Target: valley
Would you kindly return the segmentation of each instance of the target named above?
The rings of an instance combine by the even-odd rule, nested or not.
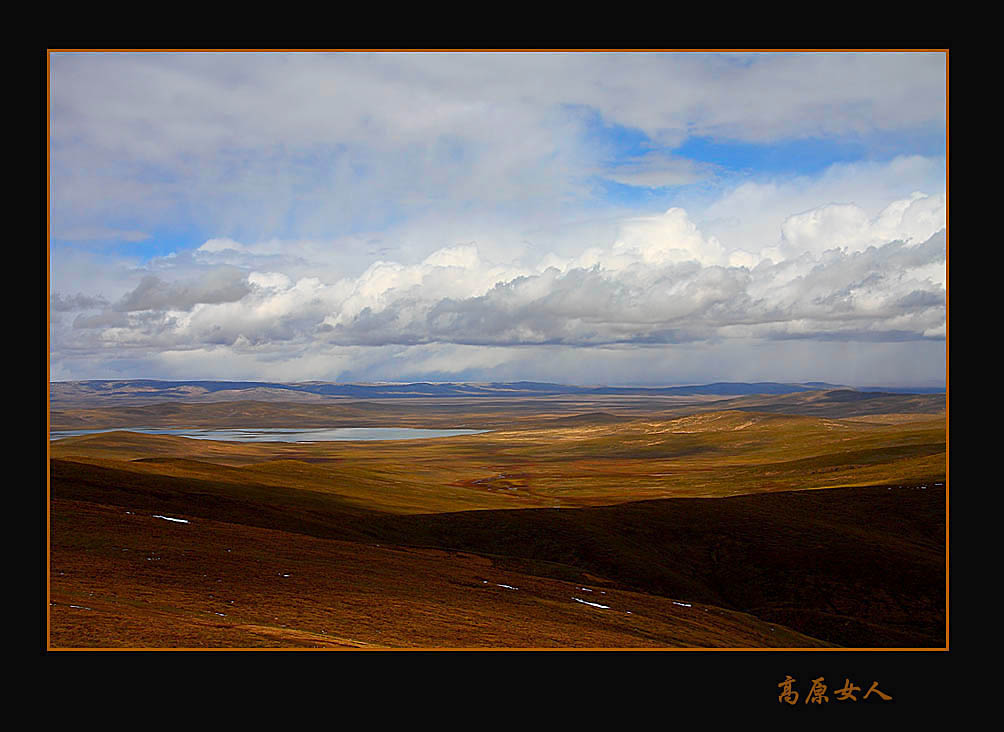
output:
[[[52,440],[49,445],[50,636],[53,647],[500,647],[687,648],[943,647],[946,641],[946,426],[944,395],[862,392],[840,389],[768,394],[673,395],[654,398],[625,394],[356,399],[330,398],[311,403],[245,400],[113,405],[93,396],[66,401],[50,411],[50,429],[108,430]],[[205,429],[395,427],[477,430],[481,433],[422,439],[297,442],[221,441],[130,431],[129,426]]]

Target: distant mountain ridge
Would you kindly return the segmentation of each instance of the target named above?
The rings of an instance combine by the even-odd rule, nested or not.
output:
[[[477,397],[577,396],[600,395],[645,396],[715,396],[781,395],[824,390],[840,390],[912,394],[943,393],[943,389],[922,388],[918,389],[867,387],[859,389],[822,382],[796,383],[764,382],[721,382],[699,385],[656,387],[614,386],[580,386],[528,381],[479,383],[452,382],[368,383],[221,381],[204,380],[176,381],[138,379],[134,380],[94,380],[50,383],[50,393],[55,400],[88,397],[143,397],[177,400],[222,392],[254,392],[254,396],[269,392],[275,397],[285,392],[291,396],[302,396],[369,399]]]

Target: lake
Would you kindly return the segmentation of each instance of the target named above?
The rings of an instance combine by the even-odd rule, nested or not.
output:
[[[130,427],[126,428],[77,430],[56,430],[50,432],[50,439],[56,440],[68,437],[115,431],[125,431],[180,436],[195,439],[247,442],[292,442],[299,443],[333,441],[408,440],[438,438],[483,433],[487,430],[459,429],[435,429],[390,427],[324,428],[255,428],[233,429],[159,428]]]

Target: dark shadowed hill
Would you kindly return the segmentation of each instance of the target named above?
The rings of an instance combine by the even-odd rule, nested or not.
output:
[[[789,492],[718,499],[668,499],[590,508],[468,511],[448,514],[394,515],[352,508],[333,496],[272,486],[228,483],[139,474],[96,465],[54,460],[51,466],[52,499],[121,507],[122,511],[206,519],[348,542],[458,550],[490,559],[494,567],[576,583],[606,577],[607,586],[739,611],[837,645],[860,647],[942,647],[945,642],[945,491],[939,484]]]

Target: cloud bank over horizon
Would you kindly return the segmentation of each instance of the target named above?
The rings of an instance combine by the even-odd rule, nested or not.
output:
[[[53,380],[133,377],[299,380],[544,380],[571,383],[649,384],[773,380],[921,386],[944,384],[947,325],[947,198],[944,147],[944,56],[937,54],[521,54],[451,54],[56,54],[51,67],[50,374]]]

